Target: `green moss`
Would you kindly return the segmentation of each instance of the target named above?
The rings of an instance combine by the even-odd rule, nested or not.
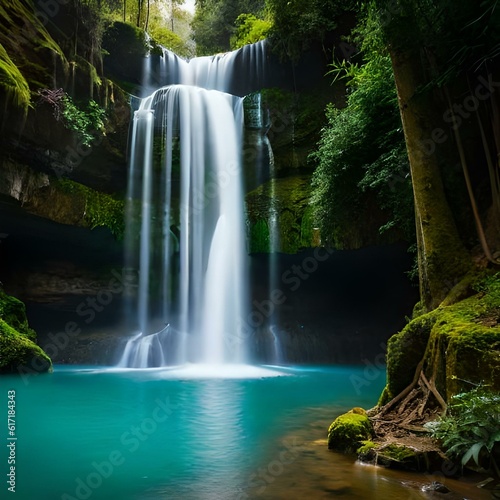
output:
[[[485,272],[472,279],[467,275],[464,284],[458,284],[452,291],[451,305],[443,305],[429,313],[419,316],[408,324],[402,331],[391,338],[388,343],[387,366],[388,385],[384,395],[384,401],[394,397],[412,381],[417,364],[424,358],[424,371],[429,376],[434,376],[438,390],[448,400],[457,393],[469,390],[476,384],[483,384],[500,391],[500,273]],[[456,297],[460,297],[473,292],[470,297],[454,302]]]
[[[22,302],[15,298],[6,294],[0,289],[0,373],[13,372],[23,373],[30,372],[42,372],[51,370],[52,365],[51,361],[39,346],[35,344],[36,336],[35,332],[30,328],[26,317],[25,306]]]
[[[116,198],[108,194],[96,191],[88,187],[74,181],[67,179],[60,179],[53,184],[64,193],[71,194],[82,199],[85,205],[84,220],[91,229],[101,226],[108,227],[115,236],[120,239],[123,237],[124,229],[124,201]]]
[[[446,359],[445,370],[446,386],[441,389],[446,391],[448,398],[458,393],[471,389],[471,384],[483,384],[489,386],[494,390],[500,391],[500,274],[493,274],[489,273],[477,278],[473,286],[480,291],[474,295],[451,306],[439,311],[439,320],[432,332],[432,336],[442,338],[446,352]]]
[[[379,451],[379,454],[388,458],[395,461],[402,462],[415,457],[415,451],[405,446],[401,446],[394,444],[390,444]]]
[[[387,383],[385,399],[390,400],[410,384],[414,376],[418,364],[421,360],[424,354],[430,335],[431,330],[436,320],[436,315],[432,313],[421,316],[419,316],[408,324],[401,332],[391,337],[388,342],[387,357]]]
[[[0,7],[0,18],[3,18],[3,23],[26,30],[30,28],[30,23],[36,31],[33,33],[26,33],[27,36],[32,35],[34,44],[39,48],[45,48],[57,54],[61,59],[66,60],[62,50],[49,33],[43,24],[40,18],[36,16],[30,2],[22,2],[18,0],[2,0]],[[25,21],[21,25],[19,21]]]
[[[13,100],[14,104],[22,108],[23,108],[26,113],[31,101],[31,95],[28,83],[20,71],[8,55],[4,47],[0,43],[0,86],[7,94]]]
[[[267,238],[271,239],[271,235],[267,236],[265,231],[269,232],[271,225],[269,221],[271,217],[277,218],[277,240],[280,246],[275,250],[286,253],[295,253],[303,248],[312,246],[313,240],[313,233],[312,212],[309,203],[311,185],[310,184],[310,177],[301,175],[271,180],[248,194],[246,198],[251,240],[251,249],[257,248],[262,249],[252,251],[269,251],[270,247]]]
[[[364,441],[370,440],[373,430],[372,425],[364,410],[356,408],[336,418],[330,426],[328,430],[328,448],[344,452],[353,452],[361,447]]]
[[[26,309],[24,303],[14,297],[7,295],[0,289],[0,319],[4,320],[4,321],[18,332],[33,341],[36,341],[36,333],[29,327],[26,315]]]
[[[415,319],[420,316],[427,313],[425,312],[427,312],[424,305],[423,305],[421,301],[420,301],[415,304],[415,305],[412,312],[412,319]]]
[[[39,372],[51,371],[52,365],[50,358],[45,354],[41,348],[28,338],[7,324],[4,320],[0,319],[0,373],[5,373],[14,372],[23,373],[23,370]]]
[[[265,220],[260,219],[251,227],[250,232],[250,253],[266,253],[270,251],[270,241],[269,228]]]
[[[89,78],[93,85],[101,86],[103,82],[101,78],[98,74],[96,67],[84,58],[80,56],[76,55],[74,59],[75,59],[74,63],[85,73],[83,74],[88,74]]]
[[[291,210],[286,209],[281,211],[278,223],[279,237],[280,251],[291,254],[296,253],[300,248],[300,229],[299,220]]]
[[[314,234],[314,208],[310,205],[308,205],[304,212],[302,217],[300,230],[301,234],[300,237],[300,241],[301,247],[309,247],[314,246],[315,235]]]
[[[370,451],[376,448],[377,446],[374,442],[369,440],[364,440],[366,441],[362,441],[362,446],[360,447],[356,450],[356,454],[361,455],[359,456],[364,456],[368,455]]]
[[[380,396],[378,401],[377,406],[382,407],[392,399],[392,396],[387,385],[386,385],[383,390]]]
[[[49,56],[55,55],[62,65],[63,71],[68,72],[69,66],[62,50],[46,29],[41,18],[36,16],[31,2],[24,2],[16,0],[3,0],[0,4],[0,22],[5,29],[0,34],[0,43],[9,55],[15,62],[18,69],[23,74],[23,80],[31,84],[38,82],[36,86],[45,87],[52,85],[53,74],[47,71],[46,65],[47,55],[43,52],[49,52]]]

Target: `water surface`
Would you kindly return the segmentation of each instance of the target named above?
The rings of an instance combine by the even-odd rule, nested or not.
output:
[[[194,367],[178,371],[170,369],[123,370],[89,367],[55,367],[55,373],[22,378],[6,376],[2,378],[2,388],[16,391],[16,498],[24,500],[69,500],[73,499],[110,500],[158,500],[163,499],[206,500],[260,498],[374,498],[389,499],[409,498],[408,488],[401,485],[401,477],[382,469],[356,465],[352,459],[326,450],[326,427],[334,417],[356,405],[368,408],[374,405],[385,381],[385,373],[371,371],[368,380],[362,367],[318,367],[249,369],[243,372],[231,369],[223,374]],[[3,474],[7,469],[7,455],[4,447],[1,460]],[[426,498],[417,491],[415,498]],[[359,380],[367,381],[360,388]]]

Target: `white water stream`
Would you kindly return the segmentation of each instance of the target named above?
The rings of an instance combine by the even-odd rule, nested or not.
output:
[[[170,84],[160,88],[142,100],[134,116],[131,140],[127,210],[128,218],[126,243],[129,261],[139,268],[137,299],[130,316],[135,318],[135,333],[126,344],[118,366],[139,368],[194,363],[217,365],[248,362],[243,334],[248,313],[248,285],[244,265],[246,251],[242,168],[243,98],[226,93],[235,75],[233,63],[236,57],[242,57],[241,51],[224,55],[198,58],[187,62],[168,52],[164,52],[161,80]],[[264,63],[264,47],[262,43],[247,49],[249,70],[257,71]]]

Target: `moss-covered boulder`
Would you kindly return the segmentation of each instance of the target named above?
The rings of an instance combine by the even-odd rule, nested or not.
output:
[[[13,297],[9,296],[0,289],[0,373],[37,373],[51,371],[52,367],[51,360],[35,342],[36,336],[34,331],[29,327],[25,312],[25,307],[22,302]]]
[[[34,342],[36,339],[35,331],[29,327],[26,315],[26,309],[24,303],[14,297],[7,295],[4,291],[0,289],[0,318],[6,323],[18,332]]]
[[[422,368],[428,379],[433,379],[439,392],[448,401],[453,395],[469,390],[477,384],[482,384],[500,392],[500,274],[492,271],[483,271],[466,277],[463,283],[457,284],[460,294],[453,290],[441,306],[429,313],[420,315],[412,321],[399,333],[393,336],[388,342],[387,369],[388,382],[380,404],[384,404],[399,393],[412,382],[417,366],[423,360]],[[458,302],[453,302],[452,297],[458,298]]]
[[[371,437],[373,432],[373,428],[366,411],[361,408],[354,408],[348,412],[339,416],[333,421],[328,430],[328,448],[333,450],[350,453],[354,452],[362,446],[364,442],[368,441]]]

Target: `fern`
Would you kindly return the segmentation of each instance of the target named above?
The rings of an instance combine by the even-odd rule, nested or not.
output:
[[[496,448],[500,448],[500,394],[494,393],[483,387],[478,387],[473,390],[453,397],[448,408],[448,413],[439,420],[425,425],[433,437],[439,440],[447,453],[452,457],[459,459],[463,467],[472,462],[480,468],[488,468],[499,474],[498,466],[495,460],[495,454]],[[488,463],[488,467],[484,466]]]

